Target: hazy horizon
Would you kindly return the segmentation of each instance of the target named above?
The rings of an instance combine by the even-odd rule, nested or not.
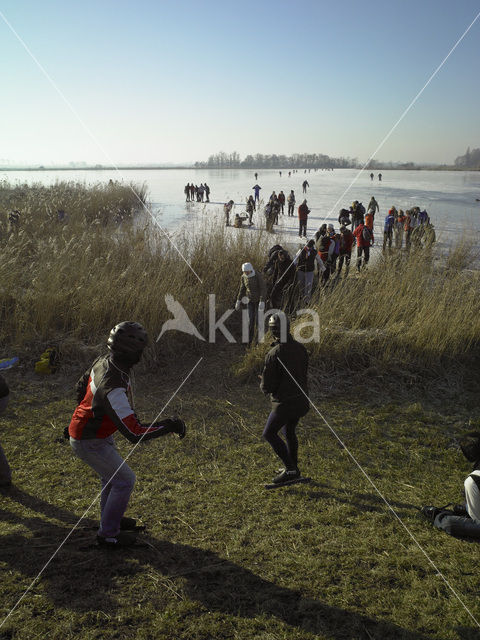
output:
[[[55,0],[40,5],[32,0],[4,0],[0,12],[0,54],[3,58],[0,133],[0,164],[49,166],[83,162],[89,165],[190,165],[220,151],[238,152],[242,158],[262,148],[264,154],[322,153],[332,157],[350,157],[364,163],[378,147],[460,38],[465,35],[375,157],[381,163],[451,164],[469,147],[480,146],[478,63],[480,56],[479,2],[468,0],[453,5],[445,0],[389,4],[376,0],[341,0],[333,5],[325,0],[242,2],[213,0],[200,6],[193,0],[180,0],[175,3],[149,0],[66,3]]]

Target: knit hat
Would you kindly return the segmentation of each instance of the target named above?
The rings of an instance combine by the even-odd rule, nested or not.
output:
[[[242,272],[250,271],[251,273],[248,274],[248,277],[253,277],[251,276],[255,275],[255,271],[252,265],[252,264],[247,262],[247,263],[242,264]]]

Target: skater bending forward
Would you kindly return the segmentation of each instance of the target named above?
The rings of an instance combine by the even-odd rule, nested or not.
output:
[[[288,318],[282,311],[271,316],[269,320],[269,327],[275,340],[271,349],[266,356],[260,386],[261,390],[271,398],[272,410],[268,418],[263,434],[264,439],[271,445],[274,451],[286,467],[273,480],[273,484],[280,484],[300,478],[300,471],[298,467],[298,440],[296,434],[296,428],[300,419],[308,412],[309,408],[307,378],[308,370],[308,354],[303,345],[295,340],[290,334]],[[284,439],[278,433],[281,432]]]
[[[139,422],[132,407],[129,370],[139,362],[147,342],[147,334],[142,325],[135,322],[121,322],[111,330],[107,344],[110,353],[98,358],[77,383],[78,405],[73,414],[68,430],[71,446],[76,456],[90,466],[101,478],[102,489],[100,502],[101,518],[97,539],[99,545],[112,548],[134,545],[136,535],[123,529],[134,529],[135,521],[124,516],[135,481],[135,475],[120,455],[115,446],[113,435],[117,430],[133,444],[175,432],[182,439],[187,428],[181,419],[166,419],[148,426]]]

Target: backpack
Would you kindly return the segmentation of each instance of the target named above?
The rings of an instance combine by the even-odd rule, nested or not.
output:
[[[39,360],[35,364],[35,372],[45,374],[51,374],[56,372],[59,362],[58,356],[57,352],[55,348],[47,348],[41,355]]]
[[[370,244],[372,240],[372,233],[369,227],[365,226],[364,226],[362,230],[362,237],[364,241],[369,243]]]

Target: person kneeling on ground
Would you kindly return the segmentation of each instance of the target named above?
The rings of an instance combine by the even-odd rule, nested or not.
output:
[[[147,426],[138,421],[131,404],[130,369],[139,362],[147,342],[147,332],[138,322],[121,322],[111,330],[107,343],[110,354],[98,358],[77,383],[78,405],[73,414],[68,430],[71,446],[75,454],[93,469],[101,478],[102,488],[100,504],[101,518],[97,539],[99,545],[112,548],[130,546],[135,543],[135,535],[121,530],[134,527],[135,521],[124,516],[135,481],[135,475],[120,455],[115,446],[113,434],[117,430],[133,444],[173,433],[183,438],[186,431],[185,423],[177,418],[165,419]]]
[[[274,338],[272,348],[266,356],[260,384],[262,392],[271,397],[272,409],[263,432],[263,437],[286,466],[273,480],[273,484],[279,484],[299,478],[301,474],[298,465],[298,440],[296,434],[296,428],[300,418],[306,415],[309,410],[308,389],[308,355],[305,347],[291,336],[288,318],[284,313],[280,312],[269,317],[269,327]],[[282,429],[285,441],[277,434]]]
[[[247,218],[247,216],[240,216],[239,214],[235,214],[234,222],[233,226],[237,228],[241,228],[243,227],[243,223]]]
[[[459,442],[462,451],[467,460],[473,463],[473,469],[471,474],[467,476],[464,483],[466,506],[456,504],[452,511],[444,507],[424,506],[420,511],[438,528],[453,536],[461,537],[480,538],[480,432],[468,432]]]

